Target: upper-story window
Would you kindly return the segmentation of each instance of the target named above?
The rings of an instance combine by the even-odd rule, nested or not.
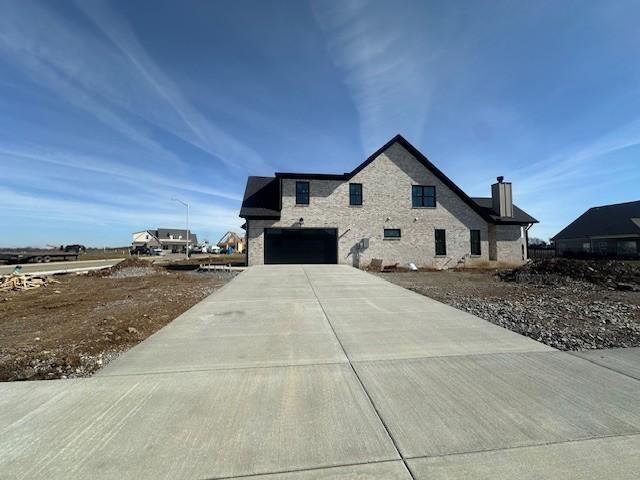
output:
[[[362,205],[363,199],[362,188],[362,184],[356,183],[349,183],[349,205]]]
[[[310,190],[309,181],[296,181],[296,205],[309,205]]]
[[[436,191],[435,186],[412,185],[412,207],[436,207]]]

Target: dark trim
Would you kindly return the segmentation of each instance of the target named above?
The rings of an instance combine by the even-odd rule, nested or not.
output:
[[[424,185],[412,184],[411,189],[411,196],[412,208],[436,208],[437,204],[436,189],[436,185]],[[431,198],[431,196],[427,196],[423,193],[425,193],[425,188],[433,188],[433,205],[424,205],[425,198]],[[422,205],[414,205],[414,198],[420,198]],[[421,195],[414,196],[414,190],[420,188]]]
[[[311,192],[310,189],[310,181],[295,181],[295,205],[309,205],[310,203]],[[298,193],[298,187],[306,184],[306,192]],[[306,194],[306,201],[299,201],[298,195],[302,196]]]
[[[398,239],[402,238],[401,232],[401,228],[384,228],[383,231],[383,239]],[[393,235],[387,236],[387,231],[395,231],[399,232],[397,236]]]
[[[347,173],[343,174],[329,174],[307,173],[274,172],[276,178],[296,179],[307,180],[305,179],[314,180],[344,180]]]
[[[261,220],[259,219],[266,220],[278,220],[282,217],[281,216],[271,215],[244,215],[244,216],[240,218],[244,218],[246,220]]]
[[[349,205],[352,206],[362,206],[363,204],[363,184],[361,183],[349,183]],[[359,195],[352,194],[351,190],[352,186],[356,186],[359,187]],[[352,200],[352,195],[355,197],[359,196],[359,203],[353,203]]]
[[[434,232],[435,255],[436,256],[446,256],[447,254],[446,229],[435,229]],[[438,251],[438,245],[439,247],[438,238],[438,233],[441,232],[443,236],[441,244],[444,248],[444,251],[440,253]]]
[[[481,230],[477,229],[470,229],[470,254],[473,256],[481,256],[482,254]],[[478,249],[477,252],[478,253],[474,252],[474,233],[477,233],[477,245]]]

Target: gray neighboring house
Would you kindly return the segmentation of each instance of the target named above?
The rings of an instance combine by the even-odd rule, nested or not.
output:
[[[501,180],[492,186],[492,198],[470,198],[403,137],[397,135],[351,172],[342,174],[277,173],[272,177],[249,177],[240,214],[245,220],[248,265],[286,263],[341,263],[365,268],[373,259],[382,259],[384,263],[405,265],[411,262],[420,267],[451,268],[464,263],[495,261],[519,264],[527,259],[527,229],[538,221],[512,204],[512,185]]]
[[[640,258],[640,201],[621,203],[601,206],[591,208],[584,213],[551,239],[555,243],[556,255],[561,256],[574,256],[618,258]]]
[[[186,229],[159,228],[155,230],[146,230],[132,233],[132,247],[138,246],[159,247],[165,250],[177,253],[186,251],[186,245],[187,233]],[[197,235],[190,231],[189,245],[197,246]]]

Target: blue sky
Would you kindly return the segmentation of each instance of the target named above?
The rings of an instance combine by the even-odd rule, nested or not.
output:
[[[120,2],[1,0],[0,4],[0,194],[2,246],[80,243],[97,246],[129,244],[131,232],[145,228],[181,226],[185,209],[170,199],[176,196],[190,203],[193,229],[200,237],[215,241],[228,229],[239,229],[238,211],[247,175],[269,175],[277,170],[339,173],[350,170],[395,134],[402,133],[471,196],[487,196],[497,174],[513,182],[515,203],[542,221],[531,234],[547,239],[590,206],[640,199],[640,46],[640,1],[435,2],[293,1],[152,1]]]

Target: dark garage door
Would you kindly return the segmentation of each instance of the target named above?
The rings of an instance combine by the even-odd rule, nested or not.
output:
[[[337,229],[303,228],[267,228],[265,232],[265,264],[281,264],[302,263],[313,264],[326,263],[333,264],[337,263]]]

